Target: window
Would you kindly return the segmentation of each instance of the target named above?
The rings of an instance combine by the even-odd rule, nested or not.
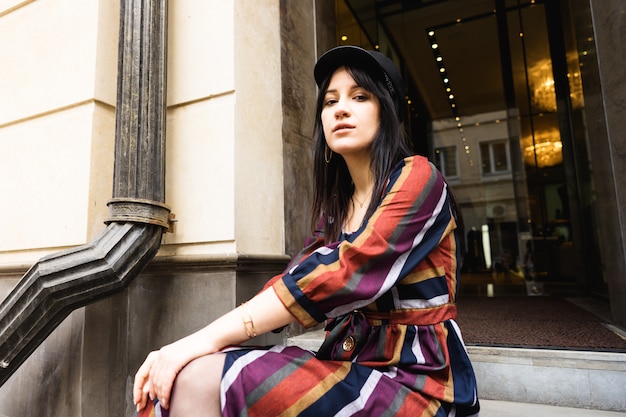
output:
[[[505,140],[498,140],[500,141],[484,142],[480,143],[482,174],[487,175],[492,174],[505,173],[509,172],[508,142]]]
[[[445,147],[435,148],[435,159],[434,163],[444,176],[448,178],[458,176],[457,164],[456,151],[456,146],[449,146]]]

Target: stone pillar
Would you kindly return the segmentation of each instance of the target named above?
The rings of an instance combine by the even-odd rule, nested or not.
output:
[[[310,232],[309,222],[313,188],[312,180],[314,143],[313,142],[316,90],[313,74],[313,67],[318,56],[335,45],[336,22],[334,0],[304,0],[298,3],[300,7],[293,7],[292,0],[280,0],[281,24],[281,56],[283,132],[284,182],[285,198],[285,247],[286,253],[293,255],[299,251]]]
[[[624,115],[626,108],[626,74],[623,69],[626,58],[626,51],[623,46],[626,41],[626,3],[621,0],[572,0],[570,4],[577,33],[578,48],[586,53],[580,55],[586,118],[589,134],[589,150],[592,163],[591,167],[595,191],[599,230],[599,242],[603,259],[604,273],[608,288],[613,318],[619,324],[626,325],[626,232],[623,219],[626,215],[626,149],[623,145],[623,137],[626,130],[626,119]]]

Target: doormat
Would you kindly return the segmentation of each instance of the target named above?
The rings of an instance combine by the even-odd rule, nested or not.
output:
[[[458,322],[466,345],[509,347],[563,349],[626,352],[626,339],[605,326],[610,323],[565,299],[557,297],[534,297],[514,296],[492,297],[471,297],[465,296],[458,299]]]

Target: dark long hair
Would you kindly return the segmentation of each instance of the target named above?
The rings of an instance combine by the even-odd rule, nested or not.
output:
[[[326,141],[321,120],[324,99],[332,74],[321,85],[318,95],[314,133],[315,143],[314,166],[314,178],[315,186],[312,212],[311,225],[313,232],[319,225],[320,215],[324,218],[323,230],[326,243],[334,242],[340,237],[347,215],[354,188],[353,182],[344,159],[339,154],[333,154],[328,164],[325,159]],[[395,166],[403,159],[411,154],[406,142],[406,133],[397,115],[392,98],[384,81],[373,77],[366,69],[346,64],[346,69],[358,85],[376,96],[380,105],[380,126],[372,144],[370,153],[372,174],[375,180],[373,191],[365,217],[371,216],[380,202],[388,177]]]

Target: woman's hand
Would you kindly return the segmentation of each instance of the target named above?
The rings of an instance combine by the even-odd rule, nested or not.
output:
[[[136,373],[133,389],[133,400],[139,410],[144,408],[148,400],[157,398],[163,408],[169,408],[171,393],[175,378],[185,365],[194,359],[202,356],[220,351],[223,347],[240,343],[248,339],[247,328],[243,320],[248,319],[253,320],[254,331],[259,335],[293,322],[294,318],[279,299],[272,287],[258,294],[247,303],[248,311],[244,315],[241,308],[237,308],[222,316],[207,326],[188,336],[149,354],[144,362]]]
[[[133,390],[133,400],[138,412],[146,406],[151,386],[148,380],[151,367],[156,359],[157,351],[152,351],[147,357],[144,362],[138,370],[135,376]]]
[[[174,381],[180,370],[192,359],[181,355],[182,350],[175,347],[176,343],[164,347],[157,351],[151,352],[136,373],[133,389],[133,398],[138,410],[143,409],[146,405],[148,398],[153,399],[158,398],[161,405],[165,409],[169,408],[169,402]]]

